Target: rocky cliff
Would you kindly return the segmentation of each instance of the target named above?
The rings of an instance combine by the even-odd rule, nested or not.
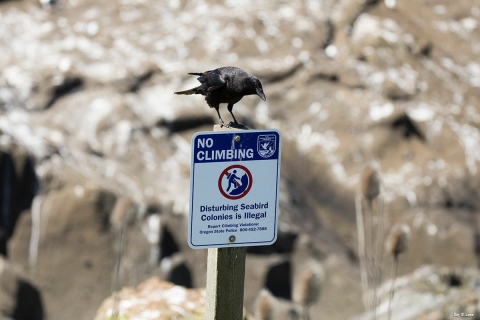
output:
[[[237,119],[252,128],[277,128],[283,133],[283,147],[279,239],[273,246],[248,249],[245,300],[246,309],[252,314],[261,288],[290,303],[309,263],[320,263],[325,274],[320,297],[309,308],[310,315],[322,315],[326,319],[346,319],[363,312],[355,211],[355,199],[363,167],[373,165],[379,173],[382,188],[378,203],[385,216],[385,234],[398,221],[412,227],[409,250],[399,258],[399,277],[429,263],[449,267],[476,267],[480,260],[480,101],[480,33],[479,29],[480,1],[404,0],[296,0],[292,1],[146,0],[64,0],[45,5],[33,0],[0,1],[0,124],[1,174],[0,252],[11,262],[22,266],[41,296],[46,319],[92,319],[102,300],[122,285],[135,286],[152,274],[189,288],[205,286],[206,252],[190,250],[186,243],[189,188],[190,142],[194,132],[211,130],[217,116],[200,96],[175,96],[173,92],[194,86],[196,79],[186,74],[234,64],[261,79],[268,101],[248,96],[235,105]],[[388,271],[393,261],[386,255],[379,266]],[[0,303],[6,316],[12,314],[13,303],[8,309]],[[221,109],[224,119],[230,119],[226,109]]]

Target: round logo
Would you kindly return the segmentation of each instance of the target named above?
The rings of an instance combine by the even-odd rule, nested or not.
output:
[[[235,200],[242,198],[247,195],[251,188],[253,180],[252,176],[250,172],[245,166],[239,165],[231,165],[222,171],[219,177],[218,182],[218,187],[222,195],[228,199]]]

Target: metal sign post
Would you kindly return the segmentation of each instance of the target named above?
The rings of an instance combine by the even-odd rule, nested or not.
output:
[[[216,125],[213,132],[203,132],[195,134],[192,140],[191,190],[188,238],[189,246],[195,249],[208,248],[206,320],[242,320],[246,246],[270,245],[276,241],[277,236],[281,141],[281,136],[278,130],[248,130],[226,129]]]

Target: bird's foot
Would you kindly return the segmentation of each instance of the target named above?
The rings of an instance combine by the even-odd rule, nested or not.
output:
[[[237,122],[230,122],[228,126],[228,127],[233,128],[241,129],[246,130],[250,129],[246,126]]]

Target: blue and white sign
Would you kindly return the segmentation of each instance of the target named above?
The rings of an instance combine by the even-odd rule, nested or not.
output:
[[[277,237],[281,142],[281,136],[279,130],[242,130],[236,131],[202,132],[193,135],[192,142],[191,187],[188,239],[190,247],[197,249],[227,247],[269,245],[275,242]]]

